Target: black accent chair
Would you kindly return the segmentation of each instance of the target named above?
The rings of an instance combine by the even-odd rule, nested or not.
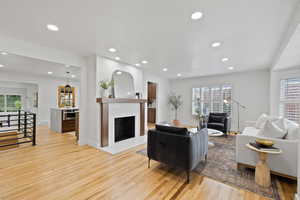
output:
[[[189,183],[190,171],[194,169],[203,158],[207,159],[208,145],[208,133],[206,128],[202,129],[195,133],[189,133],[186,128],[182,128],[170,126],[160,125],[156,125],[156,128],[148,131],[147,153],[149,159],[148,164],[148,168],[150,168],[150,159],[155,160],[159,162],[186,170],[187,176],[187,181]]]
[[[208,128],[215,129],[221,131],[227,136],[227,132],[229,132],[231,127],[231,122],[230,118],[229,118],[227,113],[210,113],[208,118],[207,127]]]

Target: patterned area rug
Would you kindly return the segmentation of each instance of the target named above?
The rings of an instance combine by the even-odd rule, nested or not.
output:
[[[237,165],[235,159],[235,136],[228,136],[227,138],[223,137],[209,137],[209,141],[214,143],[216,146],[209,146],[208,157],[207,162],[200,162],[194,171],[200,174],[221,182],[232,186],[250,191],[258,194],[262,196],[275,199],[280,200],[276,183],[277,176],[272,176],[272,184],[270,188],[265,188],[258,186],[255,182],[255,171],[252,169],[242,168],[238,170]],[[146,148],[142,150],[137,152],[138,153],[146,156],[147,154]]]

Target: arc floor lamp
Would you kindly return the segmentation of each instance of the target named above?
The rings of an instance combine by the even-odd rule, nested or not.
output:
[[[231,99],[224,99],[224,103],[226,104],[230,104],[230,102],[232,102],[236,104],[238,109],[238,114],[237,112],[238,116],[238,130],[237,132],[239,135],[240,131],[240,108],[247,109],[246,106],[243,105],[238,101],[234,99],[230,98]]]

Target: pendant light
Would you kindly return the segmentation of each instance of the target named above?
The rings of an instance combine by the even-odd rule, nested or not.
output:
[[[70,72],[68,70],[66,73],[66,82],[65,89],[65,93],[72,93],[72,88],[70,84],[70,80],[69,76]]]

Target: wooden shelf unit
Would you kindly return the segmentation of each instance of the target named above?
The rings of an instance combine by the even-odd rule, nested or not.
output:
[[[60,108],[68,106],[71,107],[75,107],[75,98],[76,100],[75,91],[75,87],[72,87],[72,90],[70,94],[66,94],[66,90],[65,86],[59,86],[57,90],[57,95],[58,101],[57,99],[58,105],[59,109]]]

